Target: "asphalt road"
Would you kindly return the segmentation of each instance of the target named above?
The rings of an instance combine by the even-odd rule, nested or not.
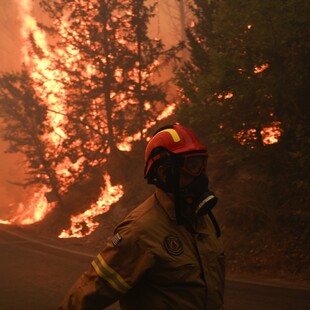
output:
[[[21,234],[7,226],[0,225],[0,310],[55,310],[66,292],[81,273],[88,268],[93,256],[64,246],[63,241],[61,240],[51,242]],[[252,281],[243,281],[227,280],[225,295],[225,310],[306,310],[310,309],[310,287],[299,287],[289,284],[260,283]],[[116,310],[120,308],[116,305],[112,305],[108,310]]]

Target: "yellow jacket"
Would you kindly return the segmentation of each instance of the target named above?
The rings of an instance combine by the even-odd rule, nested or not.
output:
[[[122,309],[147,310],[202,310],[223,309],[224,273],[224,255],[221,240],[216,235],[215,227],[209,216],[205,216],[196,228],[195,233],[191,233],[183,226],[176,223],[173,201],[162,191],[157,189],[155,193],[143,203],[129,214],[121,224],[116,227],[114,236],[108,239],[107,244],[94,260],[90,271],[84,273],[69,292],[62,305],[59,309],[102,309],[118,300]]]

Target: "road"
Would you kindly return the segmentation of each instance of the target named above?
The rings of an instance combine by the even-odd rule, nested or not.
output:
[[[61,240],[51,242],[21,234],[7,226],[0,225],[0,310],[55,310],[66,292],[82,271],[87,269],[93,256],[64,246],[63,241]],[[300,310],[309,309],[310,301],[310,287],[295,287],[291,285],[280,285],[243,281],[227,280],[225,295],[225,310],[289,310],[293,309]],[[112,305],[108,310],[115,310],[119,309],[117,305]]]

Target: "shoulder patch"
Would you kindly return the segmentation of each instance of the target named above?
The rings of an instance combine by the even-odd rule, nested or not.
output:
[[[111,240],[114,246],[117,246],[118,244],[122,239],[121,235],[118,233],[116,233],[112,238]]]
[[[170,255],[177,256],[182,254],[183,252],[183,243],[177,236],[169,235],[164,239],[164,245],[166,250]]]

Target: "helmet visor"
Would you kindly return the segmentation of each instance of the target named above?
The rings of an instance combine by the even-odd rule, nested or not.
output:
[[[203,155],[199,155],[195,154],[196,155],[188,155],[184,157],[183,158],[183,164],[181,165],[181,169],[188,174],[192,175],[193,176],[197,176],[201,174],[207,167],[207,156]]]

